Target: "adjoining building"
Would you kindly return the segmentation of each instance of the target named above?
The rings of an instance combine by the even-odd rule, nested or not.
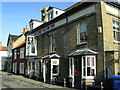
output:
[[[14,41],[15,43],[16,39],[20,36],[16,35],[9,34],[7,44],[7,49],[8,47],[7,54],[8,54],[7,61],[7,72],[12,72],[12,45]]]
[[[23,34],[22,34],[17,38],[15,42],[13,42],[12,47],[12,72],[16,74],[20,74],[24,75],[25,73],[25,66],[26,62],[25,55],[26,41],[26,35],[28,32],[28,26],[25,26],[27,27],[23,29]]]
[[[7,54],[7,47],[1,46],[0,47],[0,68],[1,72],[3,69],[4,71],[8,68],[6,68],[7,62],[7,58],[6,60]],[[1,42],[0,41],[0,43],[1,43]]]

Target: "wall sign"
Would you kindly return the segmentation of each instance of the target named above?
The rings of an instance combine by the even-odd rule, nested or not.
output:
[[[30,45],[34,45],[34,36],[27,36],[27,44]]]
[[[45,32],[50,30],[51,29],[55,27],[55,24],[53,24],[49,26],[33,34],[36,36]]]

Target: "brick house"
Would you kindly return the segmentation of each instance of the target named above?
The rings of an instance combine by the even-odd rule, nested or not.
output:
[[[120,15],[118,14],[120,11],[120,6],[118,3],[110,2],[106,2],[100,1],[102,2],[80,2],[73,6],[67,9],[60,15],[47,21],[31,31],[31,32],[37,41],[37,60],[39,60],[40,66],[40,78],[42,78],[44,82],[51,83],[55,82],[56,84],[58,83],[63,85],[65,79],[67,80],[67,84],[71,84],[72,87],[79,88],[83,87],[85,85],[93,85],[95,84],[100,85],[100,82],[103,82],[106,76],[106,67],[110,67],[110,76],[117,75],[120,73],[120,59],[119,61],[120,55],[120,38],[119,40],[120,34]]]
[[[16,74],[20,74],[24,75],[25,73],[25,69],[24,71],[26,63],[25,54],[26,50],[25,52],[26,44],[26,35],[28,31],[28,28],[27,25],[25,29],[24,27],[23,34],[20,35],[17,39],[12,45],[12,57],[13,55],[12,60],[12,72]]]

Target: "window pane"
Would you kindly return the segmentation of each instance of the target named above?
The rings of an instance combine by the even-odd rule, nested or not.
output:
[[[90,57],[87,57],[87,66],[90,66]]]
[[[83,70],[83,76],[86,76],[86,71],[84,67]]]
[[[58,74],[58,65],[53,65],[53,74]]]
[[[91,69],[91,76],[94,76],[94,69]]]
[[[120,32],[117,32],[117,41],[120,41]]]
[[[51,14],[51,19],[53,19],[53,11]]]
[[[114,40],[118,40],[116,38],[116,32],[114,30]]]
[[[31,52],[34,53],[35,53],[35,46],[32,46]]]
[[[91,66],[94,66],[94,57],[91,57]]]
[[[85,68],[85,57],[83,57],[83,65]]]
[[[87,67],[87,76],[90,76],[90,72],[91,68],[89,67]]]

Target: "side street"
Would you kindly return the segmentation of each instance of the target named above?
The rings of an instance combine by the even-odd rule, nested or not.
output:
[[[20,75],[15,75],[10,73],[4,72],[2,72],[2,88],[10,88],[8,89],[13,88],[31,88],[35,89],[38,88],[42,88],[48,90],[46,89],[50,90],[48,89],[55,89],[53,90],[58,89],[62,89],[69,90],[67,89],[74,90],[74,89],[67,88],[55,85],[53,85],[45,83],[30,79],[24,77]]]
[[[120,3],[118,2],[111,1],[89,2],[92,0],[83,0],[63,10],[56,7],[48,6],[50,7],[42,7],[41,12],[41,20],[31,19],[30,17],[29,25],[25,25],[26,27],[22,29],[22,33],[18,35],[11,34],[10,31],[7,42],[7,47],[0,45],[0,70],[4,72],[2,72],[3,88],[25,88],[49,88],[53,89],[57,88],[64,89],[81,89],[79,90],[86,89],[96,89],[107,90],[109,87],[113,90],[120,90]]]

